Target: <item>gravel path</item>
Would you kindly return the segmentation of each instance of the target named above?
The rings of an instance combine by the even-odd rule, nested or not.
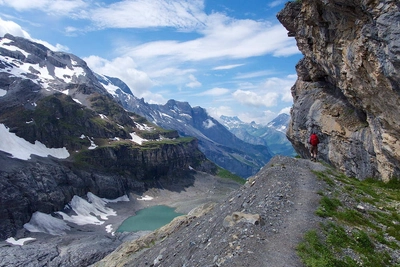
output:
[[[212,210],[204,215],[197,218],[188,216],[165,230],[164,234],[158,233],[163,239],[144,251],[137,254],[133,253],[133,248],[144,240],[139,240],[134,243],[129,242],[123,245],[114,253],[95,265],[98,266],[183,266],[187,267],[198,266],[259,266],[284,267],[302,266],[295,249],[306,231],[317,226],[320,219],[314,214],[319,202],[319,196],[317,192],[323,188],[322,182],[318,180],[312,171],[319,171],[324,170],[323,165],[305,160],[278,156],[274,158],[256,175],[250,179],[247,184],[232,193],[221,203]],[[177,208],[185,205],[177,203]]]

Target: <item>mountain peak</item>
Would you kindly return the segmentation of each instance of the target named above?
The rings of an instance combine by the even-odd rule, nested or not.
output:
[[[57,91],[68,95],[73,96],[79,86],[86,85],[96,92],[105,93],[104,89],[97,80],[92,72],[88,67],[85,61],[72,54],[61,52],[54,52],[44,46],[21,37],[17,37],[7,34],[2,38],[0,38],[0,69],[3,74],[0,78],[3,87],[7,87],[16,81],[20,81],[28,79],[37,85],[38,90],[47,95],[52,91]],[[83,99],[79,99],[80,103],[86,102]],[[75,83],[77,86],[70,86]],[[77,100],[79,97],[72,97]]]

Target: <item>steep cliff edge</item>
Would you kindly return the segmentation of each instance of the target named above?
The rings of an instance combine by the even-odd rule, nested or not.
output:
[[[307,144],[309,134],[313,129],[321,134],[320,157],[351,176],[363,179],[370,177],[379,177],[385,181],[400,176],[400,145],[398,141],[400,133],[400,96],[400,5],[399,1],[357,0],[352,1],[342,0],[304,0],[287,3],[285,7],[277,16],[288,31],[288,35],[295,37],[299,48],[305,57],[296,65],[298,80],[292,89],[293,101],[292,118],[287,135],[298,153],[304,157],[309,157]]]

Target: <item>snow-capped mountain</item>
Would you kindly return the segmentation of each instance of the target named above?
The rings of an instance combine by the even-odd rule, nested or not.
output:
[[[286,114],[281,114],[273,120],[266,125],[261,125],[254,122],[248,123],[243,122],[237,117],[220,116],[220,120],[223,125],[239,138],[246,142],[253,144],[262,145],[267,145],[274,155],[285,155],[292,156],[296,154],[291,144],[286,137],[286,131],[290,118],[290,116]]]
[[[267,124],[267,127],[272,128],[276,130],[286,134],[286,131],[290,120],[290,116],[287,114],[284,113],[280,114],[273,120]]]
[[[75,101],[79,103],[86,103],[87,93],[86,95],[79,91],[77,87],[70,87],[71,84],[87,85],[93,92],[97,92],[103,94],[106,92],[102,85],[98,82],[93,73],[82,59],[72,54],[58,52],[54,52],[42,45],[34,43],[22,38],[6,34],[0,41],[0,60],[1,78],[20,82],[31,83],[31,92],[40,92],[49,95],[58,92],[72,96]],[[4,92],[4,88],[0,88]]]
[[[139,99],[134,96],[127,90],[127,86],[120,79],[97,75],[99,80],[107,90],[111,90],[110,93],[121,102],[125,109],[140,115],[159,126],[164,128],[177,130],[181,136],[191,136],[196,137],[199,141],[199,148],[209,159],[218,165],[242,177],[246,178],[254,174],[269,161],[272,156],[268,147],[264,144],[260,145],[256,144],[249,144],[238,138],[224,127],[221,123],[207,114],[206,110],[200,107],[191,107],[189,103],[172,100],[170,100],[164,105],[148,104],[143,99]]]

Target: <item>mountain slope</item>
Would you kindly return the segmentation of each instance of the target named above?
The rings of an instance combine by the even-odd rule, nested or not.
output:
[[[130,191],[142,192],[148,187],[159,186],[179,190],[193,182],[192,176],[194,169],[211,173],[215,173],[217,169],[198,149],[197,140],[191,137],[180,138],[176,131],[162,129],[134,113],[125,111],[103,87],[83,60],[71,54],[52,51],[39,44],[7,34],[4,38],[0,38],[0,185],[0,238],[6,238],[12,235],[27,222],[32,214],[37,211],[49,213],[62,209],[74,195],[83,196],[89,191],[101,197],[116,198]]]
[[[170,100],[164,105],[149,104],[144,102],[144,100],[136,98],[127,88],[126,84],[116,78],[112,78],[105,76],[97,75],[99,80],[127,110],[131,111],[145,117],[150,121],[166,129],[174,129],[178,131],[181,136],[191,136],[196,137],[199,141],[199,148],[209,159],[218,165],[244,178],[246,178],[254,174],[269,161],[272,155],[266,144],[250,144],[238,138],[216,120],[208,115],[205,109],[198,107],[191,107],[189,103]]]

